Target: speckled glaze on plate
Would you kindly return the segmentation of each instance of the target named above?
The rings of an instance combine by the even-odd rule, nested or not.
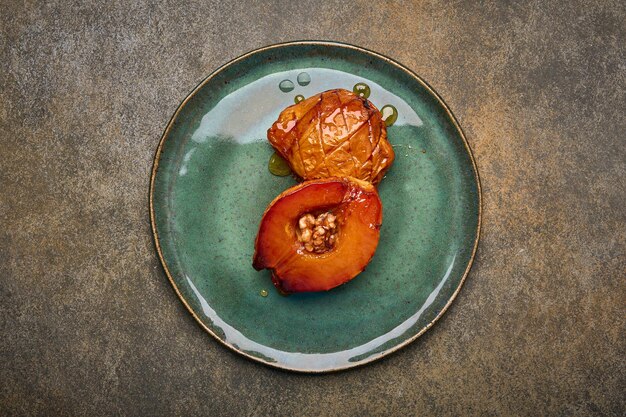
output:
[[[157,251],[170,282],[195,319],[220,342],[241,354],[268,365],[301,372],[323,372],[341,370],[376,360],[415,340],[437,320],[455,298],[471,266],[479,238],[481,207],[480,185],[473,157],[461,130],[447,106],[423,80],[391,59],[358,47],[331,42],[305,41],[268,46],[241,56],[209,75],[182,103],[167,126],[156,153],[150,188],[150,215]],[[378,108],[392,104],[398,111],[397,121],[387,129],[397,160],[379,186],[384,218],[377,252],[365,271],[353,280],[329,292],[282,296],[273,288],[268,271],[257,272],[251,267],[255,235],[265,207],[281,192],[296,182],[290,177],[276,177],[267,170],[268,161],[273,151],[266,139],[266,132],[283,108],[294,103],[298,95],[306,97],[331,88],[352,89],[358,82],[369,85],[370,99]]]

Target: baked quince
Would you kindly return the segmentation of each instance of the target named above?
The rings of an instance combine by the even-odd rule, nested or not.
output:
[[[364,270],[374,254],[379,240],[379,231],[382,221],[382,205],[375,187],[369,182],[347,177],[333,177],[304,182],[286,190],[273,200],[263,215],[256,240],[253,265],[256,270],[271,269],[273,284],[283,293],[311,292],[329,290],[350,280]]]
[[[380,182],[387,170],[394,162],[394,152],[387,138],[386,126],[380,111],[367,99],[344,89],[336,89],[320,93],[287,108],[281,112],[277,120],[268,131],[268,140],[275,149],[288,163],[294,174],[305,180],[338,176],[349,176],[376,184]]]

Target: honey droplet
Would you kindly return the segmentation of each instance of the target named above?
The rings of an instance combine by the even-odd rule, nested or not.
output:
[[[386,125],[386,126],[390,126],[394,124],[396,121],[398,117],[398,113],[397,109],[393,106],[388,104],[382,107],[381,110],[382,117]]]
[[[301,72],[303,73],[298,74],[297,79],[298,84],[302,86],[306,86],[307,85],[311,82],[311,78],[309,74],[305,72]]]
[[[294,99],[294,102],[297,104],[304,100],[304,96],[302,95],[296,95]]]
[[[289,166],[285,160],[277,153],[273,153],[269,160],[268,164],[268,168],[270,172],[274,175],[279,176],[286,176],[290,174],[291,170]]]
[[[292,91],[295,87],[294,83],[292,81],[288,80],[284,80],[279,83],[279,89],[283,92],[288,92]]]
[[[369,97],[371,92],[370,87],[366,84],[361,82],[354,85],[353,90],[354,94],[358,95],[362,97],[367,98]]]
[[[268,295],[268,291],[264,289],[263,288],[260,292],[260,295],[263,297],[267,297]]]

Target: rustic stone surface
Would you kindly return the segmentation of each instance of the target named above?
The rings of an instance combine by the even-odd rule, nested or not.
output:
[[[623,415],[626,411],[626,318],[624,314],[626,258],[626,61],[624,53],[626,8],[624,1],[475,3],[437,0],[421,4],[354,2],[275,2],[269,6],[250,2],[106,2],[1,2],[0,28],[0,414],[13,415],[359,415]],[[475,152],[484,190],[484,229],[476,263],[457,301],[436,326],[407,348],[379,362],[355,370],[323,376],[294,375],[255,364],[221,347],[196,324],[171,290],[153,250],[147,208],[148,183],[153,154],[163,128],[181,100],[204,76],[227,60],[256,47],[287,40],[324,38],[349,42],[387,54],[415,70],[439,91],[458,117]]]

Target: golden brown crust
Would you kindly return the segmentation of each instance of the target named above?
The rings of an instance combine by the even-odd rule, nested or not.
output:
[[[305,180],[335,176],[349,176],[377,184],[394,161],[394,152],[387,139],[386,127],[379,110],[368,100],[343,89],[335,89],[318,94],[299,103],[286,108],[268,131],[268,138],[271,144],[289,164],[294,173]]]

